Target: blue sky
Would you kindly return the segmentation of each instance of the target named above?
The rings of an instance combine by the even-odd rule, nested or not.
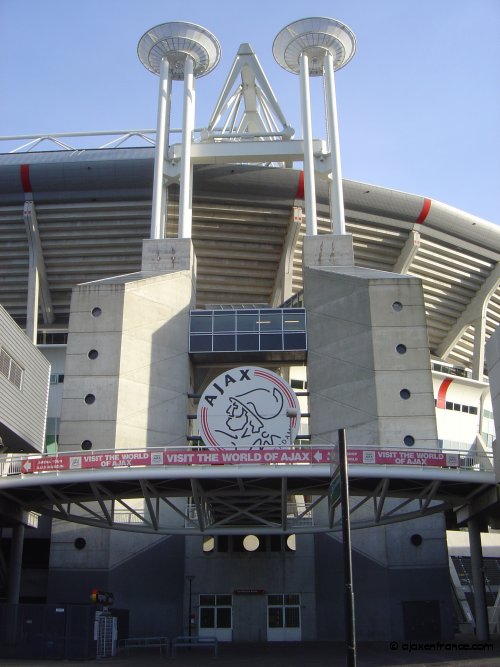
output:
[[[248,2],[192,0],[184,4],[153,0],[0,0],[0,135],[144,128],[155,128],[158,79],[144,68],[136,56],[137,42],[145,31],[159,23],[182,20],[198,23],[214,33],[222,45],[221,63],[211,74],[197,81],[196,126],[206,125],[240,43],[249,42],[255,50],[290,124],[300,133],[299,78],[280,69],[272,55],[273,38],[286,24],[309,15],[330,16],[346,23],[355,32],[358,45],[355,57],[336,77],[343,177],[431,197],[500,224],[499,194],[500,190],[500,0],[317,0],[314,6],[294,0],[283,3],[255,0]],[[314,135],[324,137],[321,84],[317,78],[312,85]],[[180,125],[181,84],[174,84],[173,126]]]

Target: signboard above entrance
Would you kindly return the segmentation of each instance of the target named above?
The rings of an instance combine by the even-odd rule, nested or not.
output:
[[[257,367],[239,367],[222,373],[211,382],[201,397],[198,408],[198,422],[203,441],[209,447],[217,449],[259,449],[289,447],[293,444],[299,430],[300,422],[300,407],[296,396],[289,384],[278,375],[266,369]]]

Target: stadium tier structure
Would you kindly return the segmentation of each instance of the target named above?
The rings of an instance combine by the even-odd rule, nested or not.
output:
[[[312,139],[305,112],[301,139],[296,139],[250,45],[242,44],[208,125],[194,131],[192,102],[195,79],[217,65],[221,47],[212,34],[195,24],[165,23],[145,33],[138,46],[141,62],[160,77],[160,91],[167,99],[180,84],[185,108],[181,142],[175,143],[166,105],[160,104],[156,131],[109,132],[99,147],[95,136],[67,135],[35,136],[0,155],[0,385],[2,544],[11,554],[2,582],[6,601],[68,610],[89,602],[92,590],[112,591],[117,619],[132,637],[205,636],[224,641],[286,641],[342,639],[344,631],[341,523],[337,478],[339,429],[345,429],[348,446],[354,580],[359,639],[448,638],[460,630],[474,630],[482,640],[497,626],[498,588],[487,599],[482,574],[480,533],[498,526],[495,414],[497,419],[500,298],[500,233],[496,225],[426,197],[341,178],[333,73],[354,56],[355,35],[337,20],[318,18],[296,22],[277,35],[274,48],[278,63],[301,77],[301,108],[308,109],[308,76],[324,76],[329,139]],[[469,529],[470,551],[448,559],[447,530]]]

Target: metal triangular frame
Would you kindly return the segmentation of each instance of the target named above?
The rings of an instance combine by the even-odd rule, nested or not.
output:
[[[289,125],[254,51],[247,42],[240,46],[232,66],[203,137],[203,141],[214,141],[243,139],[270,140],[290,139],[294,134],[294,129]]]

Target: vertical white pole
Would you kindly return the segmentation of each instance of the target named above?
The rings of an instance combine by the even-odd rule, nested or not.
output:
[[[302,125],[303,132],[304,154],[304,190],[306,222],[306,235],[317,235],[316,199],[313,150],[310,100],[309,77],[308,57],[304,52],[300,56],[300,82]]]
[[[192,195],[191,182],[192,173],[191,166],[191,149],[192,135],[194,127],[194,106],[195,102],[194,97],[194,78],[193,74],[194,66],[194,62],[192,58],[188,56],[185,61],[184,68],[184,102],[182,136],[182,148],[180,178],[179,211],[179,238],[191,238],[192,226],[192,204],[191,199]]]
[[[329,151],[330,149],[332,164],[332,177],[330,185],[330,211],[332,230],[334,234],[345,234],[345,217],[342,178],[340,155],[338,124],[334,73],[333,56],[330,52],[325,55],[324,68],[325,102],[328,127]]]
[[[171,92],[172,80],[168,60],[163,57],[160,68],[160,75],[157,120],[154,175],[152,212],[150,237],[154,239],[165,238],[165,221],[167,201],[164,183],[164,164],[169,142]]]

